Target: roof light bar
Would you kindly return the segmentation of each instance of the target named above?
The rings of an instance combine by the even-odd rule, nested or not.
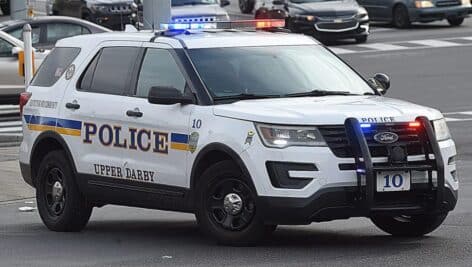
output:
[[[201,22],[177,23],[161,24],[161,30],[193,30],[216,29],[260,29],[281,28],[285,27],[285,20],[275,19],[262,19],[260,20],[242,20],[232,21],[210,22]]]

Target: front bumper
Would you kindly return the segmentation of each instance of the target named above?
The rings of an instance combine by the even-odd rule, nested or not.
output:
[[[368,36],[370,32],[369,20],[364,21],[360,21],[353,27],[342,28],[336,29],[323,29],[316,26],[316,23],[311,23],[295,21],[292,22],[291,25],[292,30],[296,32],[314,36],[316,39],[325,40],[336,40],[356,38]]]
[[[284,224],[296,224],[371,215],[380,213],[392,215],[399,214],[420,214],[446,212],[454,209],[457,201],[457,193],[459,186],[456,176],[456,167],[454,159],[457,154],[453,140],[449,140],[438,142],[426,142],[427,155],[420,155],[408,156],[408,165],[390,165],[389,159],[380,157],[372,158],[370,154],[362,131],[347,135],[352,137],[349,142],[353,148],[357,148],[353,158],[337,158],[328,147],[307,148],[299,147],[280,150],[264,148],[259,146],[250,148],[242,153],[242,157],[253,179],[259,198],[260,206],[268,222]],[[412,174],[411,189],[407,191],[395,192],[376,192],[376,171],[381,170],[385,171],[398,170],[409,170]],[[288,183],[287,176],[280,180],[285,187],[279,186],[273,182],[273,178],[266,167],[267,162],[289,163],[284,166],[290,166],[289,176],[294,174],[293,178],[312,177],[311,181],[300,186]],[[434,133],[430,122],[424,118],[418,118],[424,125],[427,136],[424,140],[434,140]],[[356,119],[351,119],[355,121],[346,120],[346,130],[352,127],[360,130],[360,125]],[[297,167],[294,163],[303,165]],[[310,164],[315,166],[308,168]],[[299,174],[303,176],[294,177]]]
[[[411,22],[428,22],[450,18],[463,18],[468,17],[468,14],[472,12],[472,7],[460,6],[455,6],[453,7],[439,7],[419,9],[415,8],[409,8],[410,17]]]
[[[347,219],[353,217],[368,217],[378,214],[382,214],[391,216],[404,215],[428,214],[448,212],[454,209],[456,205],[459,192],[447,187],[445,191],[442,205],[438,207],[434,205],[430,206],[426,205],[429,203],[427,199],[419,199],[418,202],[423,201],[424,206],[408,206],[403,203],[401,198],[396,201],[392,201],[388,208],[369,211],[365,209],[365,202],[361,201],[357,198],[357,187],[335,187],[331,188],[325,188],[317,192],[309,198],[263,197],[259,197],[257,206],[261,212],[265,222],[269,224],[296,225],[313,223],[341,219]],[[420,192],[427,187],[427,183],[422,185],[416,185],[416,189]],[[409,196],[405,194],[404,198],[417,196]]]

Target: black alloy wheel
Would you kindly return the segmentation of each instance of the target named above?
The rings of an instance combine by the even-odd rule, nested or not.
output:
[[[408,10],[404,5],[397,5],[394,10],[393,15],[393,22],[394,26],[398,28],[403,29],[407,28],[411,26]]]

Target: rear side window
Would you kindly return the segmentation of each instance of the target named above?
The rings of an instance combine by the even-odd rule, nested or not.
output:
[[[32,82],[32,86],[49,87],[55,84],[63,74],[80,52],[80,48],[58,47],[53,49],[49,55],[46,58],[42,64]]]
[[[111,47],[107,48],[103,48],[100,52],[89,65],[87,69],[83,75],[79,85],[80,90],[98,93],[120,95],[124,94],[129,87],[130,83],[131,74],[135,64],[138,59],[140,48],[134,47]]]

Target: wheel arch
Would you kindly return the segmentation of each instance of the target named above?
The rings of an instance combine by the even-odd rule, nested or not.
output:
[[[33,145],[32,151],[30,157],[32,183],[36,186],[36,178],[39,167],[42,160],[47,154],[48,152],[56,150],[62,150],[67,154],[67,158],[71,165],[74,173],[77,173],[76,166],[69,148],[67,144],[61,135],[55,132],[51,131],[45,131],[38,136],[35,141]]]
[[[199,153],[193,162],[190,179],[190,186],[191,192],[195,192],[196,185],[201,175],[207,168],[218,162],[226,160],[232,160],[240,168],[244,175],[250,179],[252,184],[254,183],[247,168],[239,155],[233,149],[226,145],[221,143],[211,143],[204,147]]]

